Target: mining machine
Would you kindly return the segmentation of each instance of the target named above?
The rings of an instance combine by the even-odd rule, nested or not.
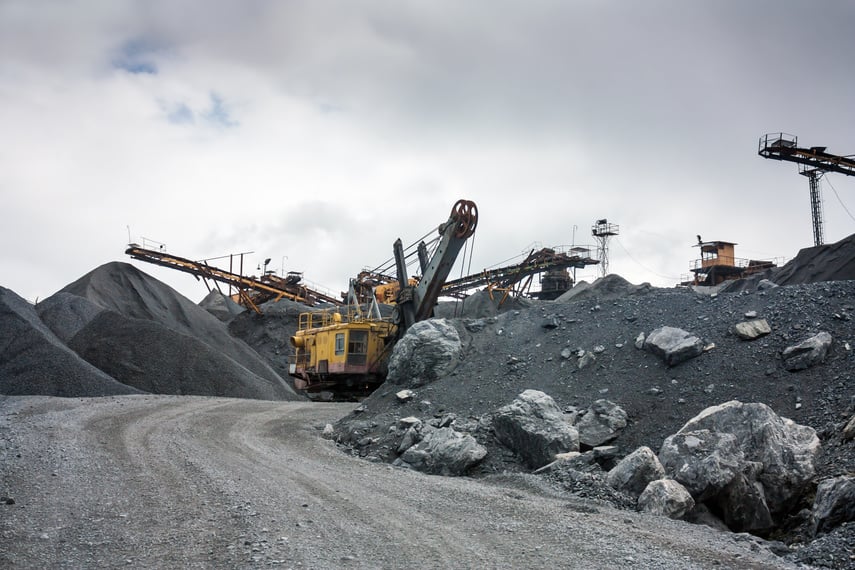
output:
[[[439,241],[431,256],[423,243],[419,243],[421,278],[414,280],[408,277],[404,249],[399,238],[393,245],[397,274],[397,289],[394,312],[389,318],[381,316],[374,298],[371,303],[373,310],[365,310],[356,303],[341,308],[300,314],[298,329],[290,341],[294,349],[289,371],[294,378],[295,388],[306,392],[311,396],[326,392],[336,399],[353,399],[368,395],[385,380],[388,358],[395,343],[414,323],[430,318],[446,280],[465,241],[474,234],[477,224],[477,208],[473,201],[459,200],[454,206],[447,221],[438,227]]]
[[[799,166],[799,173],[809,178],[810,197],[812,213],[814,245],[819,246],[824,244],[822,204],[819,182],[821,177],[827,172],[835,172],[850,176],[855,176],[855,156],[841,156],[828,153],[825,146],[803,147],[798,147],[798,137],[785,133],[774,133],[764,135],[759,142],[758,153],[761,157],[783,161],[796,162]]]

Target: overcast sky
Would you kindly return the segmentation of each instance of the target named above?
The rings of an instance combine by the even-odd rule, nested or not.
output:
[[[446,220],[456,199],[475,200],[480,216],[471,263],[471,272],[506,261],[533,247],[592,243],[591,224],[601,217],[620,225],[620,235],[611,242],[610,270],[632,281],[674,286],[697,255],[696,237],[737,242],[737,256],[751,258],[791,257],[813,243],[808,184],[795,165],[758,157],[757,142],[764,133],[782,131],[798,135],[800,146],[825,146],[835,154],[855,154],[855,3],[845,0],[816,3],[791,0],[643,1],[576,0],[516,2],[498,0],[446,1],[74,1],[0,0],[0,284],[32,301],[45,298],[104,262],[128,261],[198,302],[208,291],[190,275],[132,260],[123,254],[128,241],[156,240],[177,256],[199,259],[251,251],[250,267],[271,257],[271,270],[303,271],[306,279],[337,291],[346,289],[348,278],[389,258],[397,236],[407,245]],[[823,183],[826,242],[834,242],[855,232],[855,178],[829,173]]]

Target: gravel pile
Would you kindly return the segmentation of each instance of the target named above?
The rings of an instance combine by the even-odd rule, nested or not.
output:
[[[774,273],[772,280],[779,285],[784,285],[824,281],[845,280],[855,280],[855,234],[832,244],[801,249],[796,257]]]
[[[244,308],[230,298],[216,290],[212,290],[198,305],[206,310],[221,321],[228,323],[237,315],[246,312]]]
[[[560,296],[555,300],[559,303],[589,299],[596,299],[603,301],[630,296],[646,294],[654,289],[649,283],[643,283],[639,285],[635,285],[616,274],[610,274],[590,284],[586,282],[581,282]]]
[[[125,263],[109,263],[94,270],[34,307],[9,292],[4,293],[2,338],[9,337],[5,344],[0,344],[0,361],[3,371],[0,392],[7,394],[33,394],[63,396],[98,396],[144,392],[284,400],[299,399],[290,384],[246,343],[232,336],[225,324],[166,285]]]
[[[262,315],[251,311],[245,311],[237,315],[229,321],[228,328],[230,334],[243,341],[250,346],[283,378],[289,378],[288,373],[289,357],[293,351],[289,338],[294,335],[298,327],[299,315],[308,311],[307,306],[285,299],[276,302],[269,301],[260,307]]]
[[[140,393],[136,389],[120,383],[83,359],[65,345],[39,318],[33,306],[10,290],[0,287],[0,393],[10,395],[50,395],[68,397],[96,395],[114,395]]]
[[[230,335],[226,326],[215,317],[161,282],[140,271],[130,264],[115,262],[101,266],[64,288],[60,292],[70,293],[86,299],[98,306],[131,318],[152,321],[175,332],[200,339],[212,348],[240,364],[254,374],[274,383],[281,383],[281,379],[262,358],[244,343]]]

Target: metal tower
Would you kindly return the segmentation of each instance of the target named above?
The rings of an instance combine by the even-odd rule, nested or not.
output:
[[[608,223],[607,219],[600,219],[595,222],[592,227],[592,236],[596,238],[597,242],[597,257],[600,261],[600,273],[602,278],[608,274],[608,241],[610,237],[615,236],[619,234],[619,225]]]
[[[777,160],[794,162],[799,164],[799,173],[809,178],[813,227],[814,245],[819,246],[824,244],[822,204],[819,180],[827,172],[836,172],[855,177],[855,159],[851,156],[838,156],[826,152],[826,147],[818,147],[802,148],[798,146],[798,141],[796,136],[783,133],[771,133],[760,138],[758,154],[763,157]]]

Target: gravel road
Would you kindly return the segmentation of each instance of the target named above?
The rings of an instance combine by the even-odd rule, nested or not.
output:
[[[526,476],[494,476],[479,480],[428,476],[346,456],[321,436],[320,427],[347,414],[354,405],[256,401],[202,397],[122,396],[87,399],[36,397],[0,397],[0,493],[15,504],[0,504],[0,566],[25,568],[176,567],[193,568],[405,568],[521,568],[544,567],[589,568],[794,568],[749,537],[717,532],[705,527],[622,511],[543,489]]]

